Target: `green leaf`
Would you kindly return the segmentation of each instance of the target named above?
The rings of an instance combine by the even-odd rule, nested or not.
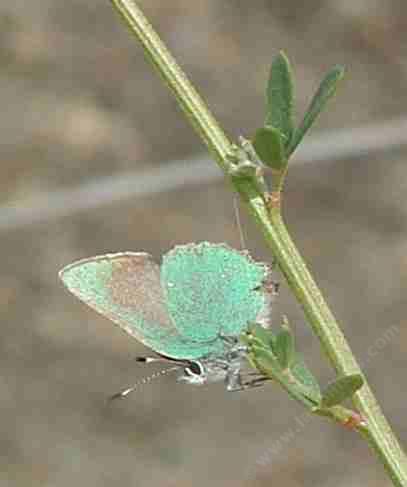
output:
[[[291,373],[283,370],[278,359],[272,352],[261,347],[253,346],[250,353],[249,358],[251,364],[263,374],[271,379],[275,380],[281,384],[292,397],[299,401],[312,411],[319,404],[319,396],[316,396],[310,388],[306,387],[300,382],[295,380]]]
[[[303,394],[305,395],[316,404],[319,404],[321,400],[321,393],[319,385],[315,377],[305,363],[302,355],[297,352],[295,356],[295,360],[290,369],[292,374],[298,383],[302,385],[303,389]]]
[[[329,99],[335,94],[338,83],[344,76],[345,70],[343,66],[336,66],[330,70],[322,81],[310,104],[301,124],[294,132],[288,148],[287,154],[288,158],[295,150],[326,104]]]
[[[277,335],[274,346],[274,352],[277,357],[282,368],[286,369],[290,368],[294,361],[295,357],[294,338],[291,331],[287,325],[283,325],[282,331]]]
[[[277,358],[272,351],[258,346],[254,345],[250,347],[249,357],[256,367],[259,370],[265,375],[272,378],[276,376],[281,376],[282,370],[279,362]]]
[[[341,377],[337,379],[333,382],[329,384],[323,393],[321,404],[324,407],[331,407],[336,405],[351,397],[356,391],[362,387],[364,381],[360,374],[353,374],[347,376]]]
[[[258,341],[257,343],[267,349],[273,349],[274,342],[275,340],[275,336],[273,332],[269,329],[264,327],[257,323],[251,323],[249,326],[249,334]]]
[[[276,127],[267,126],[257,130],[252,141],[253,146],[258,156],[264,164],[278,171],[283,171],[287,165],[287,160],[284,147],[284,136]]]
[[[292,113],[293,101],[293,81],[290,64],[288,59],[284,53],[280,52],[274,59],[271,66],[270,75],[267,87],[267,113],[265,123],[266,126],[271,126],[275,128],[285,136],[287,145],[291,139],[294,130]]]

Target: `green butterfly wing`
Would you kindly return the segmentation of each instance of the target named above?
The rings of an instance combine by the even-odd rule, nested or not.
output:
[[[238,336],[248,323],[262,318],[269,311],[269,300],[266,285],[268,278],[267,266],[255,262],[246,254],[230,248],[225,245],[204,242],[176,247],[164,256],[161,270],[149,254],[128,252],[89,258],[74,263],[61,270],[60,277],[69,290],[85,303],[117,324],[125,331],[156,352],[175,358],[198,359],[213,354],[221,355],[224,351],[224,342],[219,335]]]
[[[246,252],[240,252],[225,245],[203,242],[199,244],[190,244],[176,247],[164,256],[161,268],[161,281],[166,290],[168,311],[177,329],[183,337],[200,342],[215,340],[220,334],[228,336],[238,336],[247,326],[249,322],[261,320],[269,310],[270,293],[266,290],[269,279],[269,268],[264,264],[255,262]]]
[[[160,281],[160,270],[149,254],[126,252],[127,253],[110,254],[81,260],[67,266],[60,271],[60,277],[69,290],[81,300],[100,313],[110,319],[125,331],[156,352],[175,358],[196,359],[215,352],[221,352],[220,344],[205,344],[195,343],[188,339],[184,339],[175,327],[168,313],[165,296]]]

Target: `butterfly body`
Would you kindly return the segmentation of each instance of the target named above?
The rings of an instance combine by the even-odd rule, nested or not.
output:
[[[175,247],[164,256],[161,267],[155,263],[149,254],[142,252],[128,252],[104,255],[75,262],[61,270],[60,277],[71,292],[84,302],[113,321],[122,329],[159,354],[184,365],[180,380],[193,384],[200,384],[225,380],[231,389],[239,380],[239,372],[244,350],[238,339],[250,322],[264,322],[270,312],[270,272],[267,265],[256,262],[246,253],[235,250],[225,245],[203,242]]]

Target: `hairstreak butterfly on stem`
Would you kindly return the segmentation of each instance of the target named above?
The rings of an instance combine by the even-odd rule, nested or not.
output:
[[[254,261],[246,251],[238,251],[224,244],[202,242],[176,246],[164,256],[160,267],[147,252],[128,252],[108,254],[77,261],[63,268],[59,274],[63,282],[72,293],[92,308],[113,321],[122,329],[158,354],[158,358],[147,358],[143,361],[165,361],[181,371],[178,380],[197,385],[225,380],[227,390],[241,390],[261,383],[262,377],[245,382],[242,377],[242,362],[245,356],[245,347],[238,339],[253,321],[267,326],[271,308],[272,285],[269,265]],[[129,388],[113,397],[124,397],[134,388]]]

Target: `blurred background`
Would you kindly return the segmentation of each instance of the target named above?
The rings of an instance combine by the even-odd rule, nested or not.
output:
[[[239,246],[231,192],[169,94],[145,60],[142,52],[108,1],[14,0],[0,6],[0,101],[1,105],[0,236],[2,255],[0,278],[0,486],[42,487],[164,486],[267,486],[271,485],[340,487],[391,485],[378,463],[359,436],[321,419],[310,418],[277,387],[268,386],[250,392],[227,394],[222,384],[200,389],[176,383],[172,377],[162,377],[125,400],[106,405],[106,396],[157,370],[134,363],[134,357],[147,349],[69,295],[56,276],[60,267],[84,257],[120,250],[146,250],[158,258],[175,244],[206,240]],[[291,166],[285,197],[285,215],[290,229],[334,311],[401,441],[407,441],[405,373],[407,344],[406,320],[407,262],[407,116],[407,3],[402,0],[285,0],[231,1],[145,0],[140,3],[231,137],[249,136],[263,122],[265,85],[272,56],[284,48],[293,65],[297,84],[297,105],[299,118],[324,73],[337,62],[347,65],[347,76]],[[324,385],[334,376],[284,281],[275,310],[275,323],[287,313],[306,359]],[[266,247],[243,212],[242,217],[248,248],[257,259],[271,260]]]

